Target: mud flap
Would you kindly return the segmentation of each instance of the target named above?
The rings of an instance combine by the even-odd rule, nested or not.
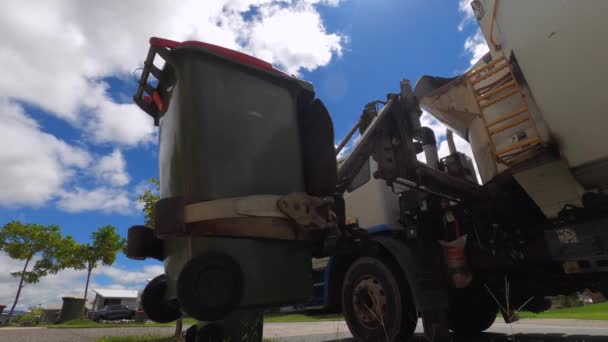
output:
[[[449,333],[447,317],[447,311],[449,306],[447,289],[445,287],[441,269],[435,265],[431,265],[426,256],[430,252],[421,250],[417,246],[400,241],[389,235],[374,236],[374,240],[383,246],[386,250],[390,252],[401,268],[409,284],[417,311],[422,314],[425,330],[425,336],[431,341],[449,341],[450,337]]]

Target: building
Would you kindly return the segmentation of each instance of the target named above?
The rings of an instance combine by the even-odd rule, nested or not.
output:
[[[43,306],[43,311],[40,318],[40,323],[43,324],[52,324],[56,323],[59,319],[62,306],[61,304],[52,304],[44,307]]]
[[[135,290],[104,289],[94,289],[92,290],[96,295],[93,304],[92,310],[95,311],[100,309],[108,305],[119,305],[121,304],[135,309],[138,307],[138,303],[139,291]]]

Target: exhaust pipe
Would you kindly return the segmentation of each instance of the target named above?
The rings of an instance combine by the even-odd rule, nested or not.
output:
[[[448,128],[447,130],[446,128],[446,138],[448,145],[450,155],[457,153],[457,150],[455,144],[452,130]]]
[[[420,131],[420,140],[422,144],[423,150],[425,154],[426,162],[428,166],[434,169],[439,169],[439,160],[435,135],[433,130],[427,127],[421,127],[419,133]]]

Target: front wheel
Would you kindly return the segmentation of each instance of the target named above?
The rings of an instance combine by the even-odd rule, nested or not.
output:
[[[342,302],[345,319],[351,332],[356,339],[362,341],[392,341],[409,338],[413,333],[416,327],[417,317],[408,285],[399,271],[392,268],[389,262],[377,258],[367,257],[362,257],[354,261],[347,272],[344,281],[342,295]]]

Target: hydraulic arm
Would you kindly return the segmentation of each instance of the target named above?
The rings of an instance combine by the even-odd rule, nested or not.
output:
[[[338,169],[338,191],[343,192],[365,162],[372,156],[378,164],[378,172],[374,173],[374,178],[386,180],[389,185],[398,185],[437,195],[452,200],[483,197],[483,193],[480,186],[457,177],[452,176],[439,170],[439,163],[434,132],[429,127],[421,127],[420,120],[421,111],[416,98],[413,94],[409,81],[402,81],[400,94],[389,94],[381,110],[375,111],[375,101],[367,105],[359,121],[338,147],[338,153],[352,137],[356,129],[360,130],[361,136],[350,152],[341,162]],[[426,164],[418,161],[416,155],[421,152],[425,153]]]

